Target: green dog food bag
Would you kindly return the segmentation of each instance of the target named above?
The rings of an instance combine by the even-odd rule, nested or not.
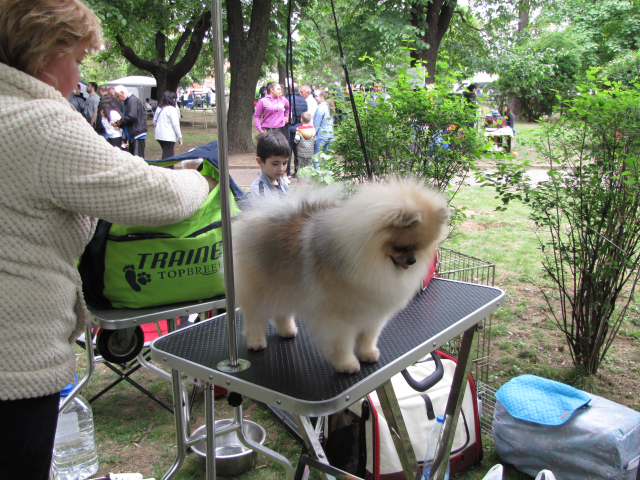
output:
[[[206,299],[224,295],[220,185],[218,184],[197,211],[187,219],[174,224],[156,227],[137,226],[125,227],[100,220],[93,238],[83,253],[79,265],[85,299],[88,304],[96,308],[140,308],[180,302]],[[148,161],[159,166],[168,166],[189,158],[204,158],[201,174],[211,176],[218,181],[217,143],[213,142],[185,154],[161,161]],[[230,177],[230,204],[232,217],[241,211],[238,205],[244,198],[244,193]]]

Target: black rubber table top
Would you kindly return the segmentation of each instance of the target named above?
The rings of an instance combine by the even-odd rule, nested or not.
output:
[[[381,354],[379,361],[374,363],[361,363],[361,371],[355,374],[337,373],[330,363],[322,357],[310,337],[303,321],[297,320],[299,332],[295,339],[284,339],[278,336],[273,326],[269,326],[266,349],[256,352],[248,350],[242,331],[242,316],[238,315],[237,332],[238,358],[250,361],[252,366],[244,371],[233,373],[222,373],[216,368],[220,362],[229,358],[227,336],[226,319],[224,315],[158,338],[152,345],[152,357],[165,365],[193,376],[213,375],[212,382],[226,386],[222,379],[233,380],[232,389],[266,403],[278,405],[286,398],[291,402],[316,403],[338,398],[355,387],[354,395],[367,394],[395,374],[480,321],[498,308],[505,293],[496,288],[437,279],[433,279],[427,288],[414,297],[386,326],[380,336],[378,344]],[[289,412],[307,414],[306,409],[292,408],[289,404]]]

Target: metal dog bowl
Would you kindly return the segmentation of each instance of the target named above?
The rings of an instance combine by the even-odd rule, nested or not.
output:
[[[217,475],[226,476],[231,476],[240,474],[252,468],[254,464],[256,456],[256,452],[242,445],[238,439],[236,430],[216,438],[216,458],[215,462]],[[245,437],[254,442],[262,445],[266,438],[266,433],[263,427],[256,423],[248,420],[243,420],[243,430]],[[206,441],[202,441],[193,445],[192,449],[196,454],[204,459],[206,458]],[[215,421],[215,431],[233,423],[233,419],[223,419]],[[193,431],[193,436],[204,434],[205,427],[204,425]]]

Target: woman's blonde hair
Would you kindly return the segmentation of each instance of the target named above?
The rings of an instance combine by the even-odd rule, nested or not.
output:
[[[72,52],[78,45],[84,43],[89,51],[100,49],[101,31],[100,22],[96,15],[80,0],[0,0],[0,62],[36,77],[47,56]]]

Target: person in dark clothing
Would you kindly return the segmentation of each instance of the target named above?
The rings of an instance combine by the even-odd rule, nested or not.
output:
[[[128,89],[122,85],[118,85],[115,89],[115,97],[124,104],[124,114],[122,119],[118,122],[118,126],[122,128],[126,126],[129,136],[129,152],[144,159],[144,155],[147,129],[148,130],[145,111],[141,101],[134,95],[128,92]]]
[[[264,83],[264,85],[260,87],[259,92],[259,98],[262,98],[266,96],[267,92],[267,83]]]
[[[297,146],[295,142],[295,136],[297,127],[301,126],[301,114],[308,110],[308,106],[307,102],[300,94],[300,87],[298,84],[294,84],[293,94],[289,94],[288,98],[291,118],[288,126],[290,147],[294,158],[294,172],[293,176],[297,176],[298,164]],[[287,176],[291,176],[290,174],[291,154],[290,154],[286,169]]]
[[[463,92],[463,97],[467,100],[469,108],[474,110],[473,114],[476,115],[477,111],[477,106],[478,100],[477,102],[476,92],[477,88],[475,84],[470,84],[467,88],[468,92]],[[468,125],[472,128],[475,128],[475,121]]]
[[[516,117],[511,110],[507,104],[503,108],[504,115],[505,119],[506,117],[507,125],[512,128],[514,134],[515,136],[515,121]]]
[[[100,85],[98,88],[98,92],[101,98],[98,104],[98,112],[101,112],[103,109],[103,100],[106,96],[111,99],[121,113],[122,109],[120,103],[115,98],[108,94],[108,89],[106,85]],[[96,121],[94,127],[95,131],[106,139],[109,137],[106,132],[102,121]]]
[[[477,105],[477,101],[476,92],[477,88],[475,84],[470,84],[467,88],[468,92],[463,92],[463,96],[467,101],[469,104],[474,106]]]
[[[85,106],[85,99],[81,91],[81,87],[78,83],[77,87],[72,95],[68,100],[74,107],[78,112],[82,114],[84,110]]]

